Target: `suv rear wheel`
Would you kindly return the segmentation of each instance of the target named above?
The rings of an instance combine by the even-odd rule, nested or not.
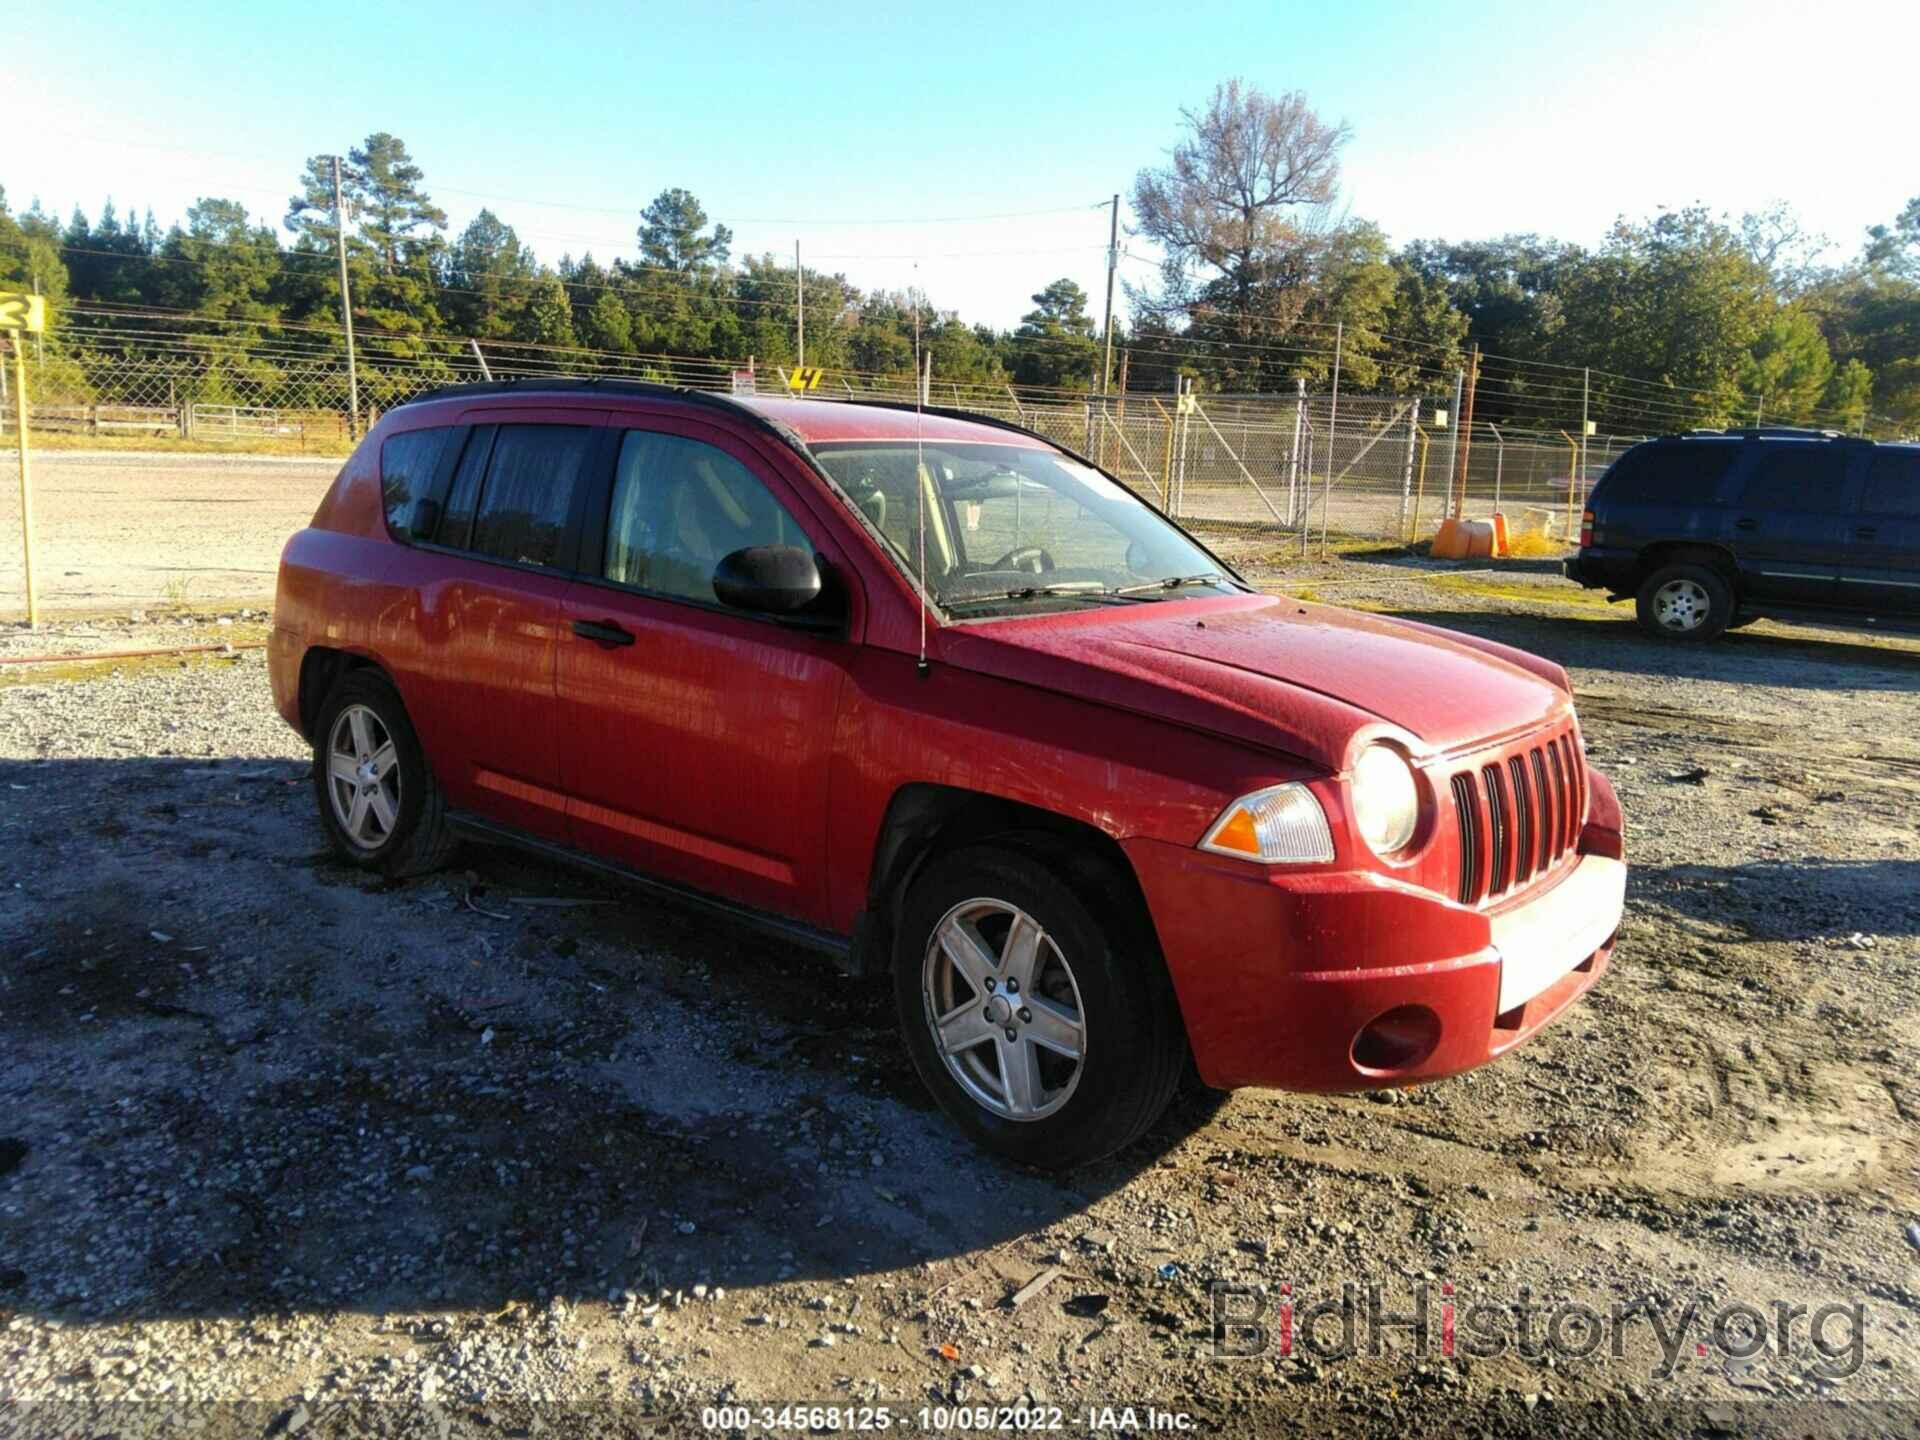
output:
[[[1187,1056],[1184,1033],[1156,946],[1142,926],[1117,917],[1128,907],[1102,906],[1103,921],[1081,896],[1091,886],[1069,858],[1041,841],[1031,848],[1014,839],[957,851],[934,862],[909,891],[895,945],[895,993],[899,1020],[917,1072],[942,1107],[974,1141],[1013,1160],[1058,1170],[1102,1157],[1134,1141],[1160,1117],[1177,1087]]]
[[[335,851],[349,863],[395,877],[425,873],[445,864],[456,844],[444,821],[444,802],[397,691],[381,673],[363,668],[343,675],[321,706],[314,729],[314,783],[320,818]]]
[[[1644,631],[1660,639],[1692,641],[1707,641],[1718,637],[1727,627],[1733,615],[1733,590],[1724,576],[1709,566],[1691,562],[1680,562],[1657,568],[1642,581],[1636,596],[1637,619]]]

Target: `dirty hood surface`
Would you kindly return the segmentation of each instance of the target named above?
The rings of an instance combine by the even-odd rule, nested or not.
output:
[[[1535,728],[1568,712],[1570,699],[1553,679],[1556,667],[1493,642],[1283,597],[1241,595],[1008,620],[950,631],[949,658],[955,663],[1279,748],[1338,767],[1353,731],[1366,724],[1384,721],[1416,736],[1428,751],[1447,751]]]

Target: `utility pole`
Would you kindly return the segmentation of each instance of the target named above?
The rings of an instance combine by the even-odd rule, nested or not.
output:
[[[1471,350],[1465,393],[1464,409],[1458,420],[1460,427],[1459,462],[1451,513],[1456,518],[1463,515],[1467,492],[1473,417],[1480,355],[1477,343]]]
[[[795,242],[796,274],[797,357],[796,366],[803,369],[805,365],[804,297],[804,273],[802,268],[800,243],[797,238]]]
[[[1109,393],[1112,374],[1113,342],[1112,328],[1115,282],[1118,257],[1117,229],[1119,195],[1115,193],[1111,201],[1109,258],[1106,292],[1104,330],[1104,350],[1102,396]]]
[[[331,157],[337,253],[341,287],[341,309],[347,352],[349,392],[349,438],[357,438],[359,417],[356,360],[345,239],[340,156]]]
[[[1449,413],[1448,421],[1450,433],[1448,467],[1450,482],[1457,463],[1465,371],[1457,370],[1452,409]]]

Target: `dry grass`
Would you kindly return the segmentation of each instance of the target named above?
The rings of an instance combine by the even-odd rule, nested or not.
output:
[[[1610,607],[1602,593],[1565,585],[1534,584],[1519,580],[1503,581],[1497,575],[1440,574],[1422,577],[1428,583],[1441,589],[1525,604],[1603,612]]]
[[[1571,548],[1561,539],[1539,532],[1509,534],[1508,554],[1517,558],[1538,558],[1565,556]]]

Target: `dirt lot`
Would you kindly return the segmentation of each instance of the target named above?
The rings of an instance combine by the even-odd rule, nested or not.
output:
[[[302,459],[263,456],[36,450],[32,455],[37,585],[46,614],[118,612],[161,604],[207,607],[270,600],[281,546],[289,534],[305,525],[342,462],[338,458]],[[0,620],[25,615],[16,450],[0,450]]]
[[[1915,1049],[1920,1042],[1920,646],[1759,625],[1700,652],[1644,642],[1623,616],[1540,574],[1439,575],[1411,562],[1341,560],[1278,576],[1258,544],[1236,547],[1276,585],[1476,631],[1556,657],[1573,671],[1593,761],[1617,779],[1630,823],[1629,917],[1611,974],[1585,1002],[1525,1049],[1476,1075],[1385,1097],[1192,1096],[1139,1148],[1061,1181],[1004,1167],[964,1147],[917,1090],[878,985],[848,983],[803,954],[498,853],[468,851],[454,873],[394,886],[339,867],[323,851],[301,745],[270,711],[259,652],[0,677],[0,1387],[6,1430],[124,1428],[129,1400],[253,1402],[208,1413],[251,1433],[602,1433],[698,1427],[702,1405],[795,1401],[892,1406],[896,1428],[919,1428],[923,1404],[1059,1405],[1067,1434],[1089,1431],[1088,1406],[1157,1404],[1224,1431],[1743,1433],[1914,1433],[1920,1314]],[[1352,1354],[1330,1320],[1322,1353],[1279,1354],[1278,1305],[1339,1298],[1342,1283],[1379,1284],[1388,1313],[1430,1305],[1427,1353],[1401,1328],[1370,1354],[1364,1312]],[[226,626],[101,622],[0,645],[95,647],[253,636],[258,616]],[[1209,1284],[1267,1288],[1265,1353],[1216,1359]],[[1503,1307],[1505,1354],[1439,1353],[1440,1305]],[[1766,1344],[1734,1359],[1710,1330],[1739,1301],[1765,1316]],[[1573,1328],[1546,1344],[1555,1305],[1607,1317],[1607,1341],[1583,1358]],[[1809,1347],[1810,1316],[1826,1307],[1832,1357]],[[1055,1266],[1060,1273],[1015,1309],[1008,1297]]]

